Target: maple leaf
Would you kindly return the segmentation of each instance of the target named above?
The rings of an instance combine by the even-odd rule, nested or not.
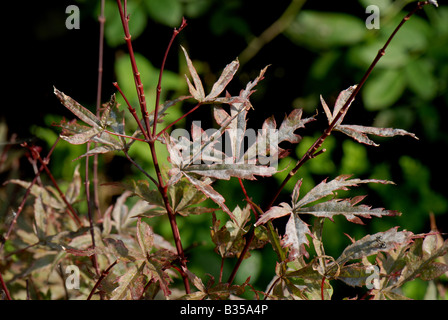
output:
[[[124,135],[124,114],[118,110],[118,106],[114,94],[106,105],[100,119],[95,115],[76,101],[55,88],[54,92],[64,106],[82,121],[90,126],[79,124],[75,120],[67,123],[64,119],[59,125],[62,129],[61,138],[72,144],[83,144],[90,141],[100,144],[100,145],[90,150],[86,153],[77,158],[78,159],[85,156],[95,154],[105,153],[116,150],[122,150],[127,147],[124,138],[114,136],[111,132]],[[104,130],[110,129],[109,133]]]
[[[221,75],[217,81],[213,86],[211,92],[206,96],[201,80],[185,48],[181,46],[182,51],[183,50],[187,63],[188,68],[193,81],[193,85],[190,81],[189,78],[185,75],[186,80],[189,88],[190,94],[199,102],[205,103],[212,102],[223,92],[225,88],[232,79],[239,67],[239,63],[237,59],[228,64],[224,69]]]
[[[328,218],[332,221],[334,215],[344,215],[348,221],[356,223],[362,223],[361,217],[365,218],[400,215],[398,211],[385,210],[381,208],[372,209],[371,207],[364,205],[357,205],[360,201],[364,199],[364,196],[359,196],[352,199],[333,199],[313,205],[307,206],[330,195],[335,195],[335,191],[340,190],[348,190],[349,187],[355,187],[362,183],[376,183],[389,184],[393,182],[383,180],[371,179],[348,179],[350,175],[341,175],[328,182],[325,180],[320,183],[299,200],[299,191],[303,180],[298,181],[292,193],[292,205],[283,202],[278,206],[274,206],[264,213],[255,224],[255,226],[261,225],[270,220],[289,215],[290,217],[287,223],[285,234],[283,238],[283,247],[290,247],[290,258],[293,259],[302,255],[309,256],[304,246],[309,244],[306,234],[313,236],[308,226],[300,217],[301,214],[310,214],[322,218]]]
[[[361,143],[374,146],[380,146],[368,138],[367,134],[369,134],[384,137],[391,137],[399,135],[404,136],[410,136],[418,140],[418,137],[414,134],[402,129],[386,128],[380,128],[356,125],[343,125],[341,124],[345,115],[345,113],[337,122],[334,130],[341,132],[349,136],[355,140]],[[357,86],[355,85],[345,90],[341,91],[335,103],[334,108],[332,113],[321,95],[320,97],[321,102],[329,123],[330,125],[345,104]],[[346,110],[347,111],[350,105],[349,105]]]

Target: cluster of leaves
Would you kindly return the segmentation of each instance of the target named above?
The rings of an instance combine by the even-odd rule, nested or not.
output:
[[[268,299],[330,299],[334,293],[330,281],[338,280],[352,286],[369,288],[368,296],[377,299],[405,299],[400,290],[403,284],[417,278],[433,281],[447,272],[448,240],[444,240],[436,231],[426,234],[418,234],[394,228],[355,240],[336,258],[325,254],[323,234],[324,222],[340,214],[352,223],[363,224],[363,219],[401,215],[397,211],[371,207],[360,203],[366,196],[339,199],[336,192],[367,183],[390,184],[394,182],[375,179],[359,179],[344,175],[322,181],[304,195],[300,197],[301,179],[296,183],[289,203],[283,202],[263,210],[249,198],[243,186],[243,181],[273,176],[279,170],[260,155],[277,159],[285,158],[289,152],[280,147],[280,143],[299,144],[303,138],[295,132],[316,118],[302,118],[303,110],[296,109],[286,115],[279,127],[273,117],[266,119],[253,144],[247,147],[244,143],[248,113],[255,110],[249,99],[259,82],[264,78],[267,68],[262,69],[259,75],[235,96],[225,91],[240,66],[238,60],[228,63],[207,96],[197,70],[183,47],[190,78],[186,77],[190,95],[180,97],[156,107],[156,112],[146,114],[132,135],[126,134],[125,117],[113,95],[98,117],[70,97],[55,88],[54,93],[64,106],[84,123],[60,121],[61,138],[72,144],[93,144],[82,157],[119,151],[127,153],[134,143],[148,143],[153,151],[154,142],[165,146],[169,155],[169,168],[156,169],[157,179],[146,172],[147,180],[114,183],[124,191],[94,224],[84,216],[78,219],[73,207],[82,201],[82,182],[78,166],[64,194],[57,188],[15,179],[9,182],[26,188],[34,198],[29,220],[23,220],[13,239],[6,239],[8,246],[2,249],[1,273],[8,277],[8,282],[24,279],[40,285],[35,292],[36,296],[51,294],[51,299],[68,298],[89,299],[96,295],[103,299],[227,299],[249,290]],[[176,216],[211,214],[210,237],[221,260],[237,258],[240,262],[250,256],[250,252],[271,244],[279,259],[271,282],[263,292],[253,289],[249,277],[242,284],[233,284],[233,278],[223,282],[221,272],[218,281],[211,275],[207,284],[189,269],[176,227]],[[192,124],[190,138],[169,136],[166,128],[157,133],[155,127],[172,105],[188,99],[196,101],[195,110],[201,106],[212,106],[214,118],[219,129],[208,132]],[[340,92],[332,112],[321,97],[322,105],[332,131],[340,131],[360,143],[377,146],[367,135],[390,137],[399,135],[416,136],[402,129],[372,127],[342,124],[357,85]],[[245,207],[229,208],[224,198],[214,187],[214,181],[238,178],[248,201]],[[63,266],[79,265],[82,284],[78,290],[67,292]],[[156,216],[170,219],[176,246],[155,232],[151,222]],[[270,220],[289,215],[284,234],[280,235]],[[277,140],[267,148],[269,129],[277,131]],[[15,290],[20,294],[29,294],[28,285]],[[224,226],[217,217],[216,211],[224,211]],[[312,227],[307,222],[304,216],[312,216]],[[223,136],[229,147],[223,152]],[[325,151],[310,154],[310,160]],[[62,279],[53,278],[55,269]],[[209,208],[208,197],[216,204]],[[129,111],[135,115],[135,109],[129,106]],[[178,285],[183,280],[185,291]],[[154,127],[153,135],[146,134]],[[152,153],[154,164],[158,160]],[[142,167],[133,162],[142,171]]]

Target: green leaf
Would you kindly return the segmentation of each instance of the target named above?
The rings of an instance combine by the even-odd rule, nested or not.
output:
[[[148,0],[144,2],[148,11],[148,13],[153,20],[171,27],[178,27],[181,23],[182,18],[183,14],[183,8],[181,2],[178,0],[162,0],[164,1],[157,0]]]
[[[366,109],[370,111],[374,111],[387,108],[394,104],[402,95],[406,87],[407,81],[405,74],[403,73],[401,69],[387,69],[372,75],[370,79],[366,83],[362,92],[363,101]]]
[[[364,21],[354,16],[342,13],[330,12],[321,12],[317,11],[303,10],[285,31],[286,36],[296,43],[305,46],[316,49],[325,49],[337,46],[351,45],[363,39],[367,30]]]
[[[434,98],[437,93],[438,89],[438,85],[437,80],[434,76],[431,65],[429,61],[424,59],[417,59],[408,63],[404,69],[407,76],[409,88],[416,94],[420,97],[426,100],[430,100]]]

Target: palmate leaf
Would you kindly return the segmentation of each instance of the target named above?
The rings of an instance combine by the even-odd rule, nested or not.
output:
[[[346,247],[342,254],[338,257],[334,263],[340,266],[348,261],[377,254],[379,252],[386,252],[403,245],[406,245],[412,241],[413,233],[408,231],[397,231],[398,227],[394,227],[384,232],[379,232],[375,234],[368,235]]]
[[[384,137],[391,137],[399,135],[404,136],[410,136],[418,140],[418,137],[414,134],[402,129],[386,128],[380,128],[356,125],[343,125],[341,124],[345,115],[345,113],[338,121],[333,130],[339,131],[349,136],[355,140],[361,143],[374,146],[380,146],[368,138],[367,134],[369,134]],[[357,86],[355,85],[345,90],[341,91],[341,92],[336,100],[334,108],[332,113],[321,95],[320,99],[330,125],[337,115]]]
[[[318,217],[325,217],[333,220],[333,215],[343,215],[349,221],[359,224],[363,224],[362,220],[358,216],[365,218],[371,218],[371,216],[381,217],[382,216],[393,216],[400,215],[400,213],[396,211],[385,210],[381,208],[372,209],[371,207],[364,205],[355,206],[357,203],[363,200],[366,196],[359,196],[352,199],[347,199],[343,200],[339,199],[335,199],[309,207],[299,208],[295,213],[304,214],[311,214]]]
[[[210,93],[206,97],[202,83],[198,74],[184,47],[181,46],[182,51],[183,50],[187,63],[188,68],[193,81],[193,85],[187,76],[185,76],[189,89],[191,95],[199,102],[207,103],[212,102],[222,93],[228,84],[233,78],[235,74],[239,67],[239,63],[237,59],[233,61],[225,67],[221,75],[217,81],[213,86]]]
[[[333,199],[310,206],[306,206],[312,203],[334,194],[336,190],[347,190],[362,183],[377,183],[388,184],[393,182],[383,180],[369,179],[348,179],[350,175],[342,175],[328,182],[325,180],[316,186],[299,200],[299,194],[301,183],[300,179],[296,185],[292,194],[292,205],[284,202],[278,206],[274,206],[263,214],[255,224],[255,226],[261,225],[272,219],[275,219],[283,216],[290,215],[283,240],[283,247],[290,247],[290,258],[295,258],[302,255],[308,256],[305,246],[309,244],[307,235],[313,236],[308,226],[300,217],[301,214],[310,214],[320,218],[328,218],[332,220],[334,215],[342,215],[346,217],[348,221],[356,223],[363,223],[359,217],[370,218],[374,216],[378,217],[399,215],[400,213],[396,211],[391,211],[380,208],[374,209],[365,205],[357,205],[360,201],[364,199],[364,196],[359,196],[352,199]]]
[[[124,128],[124,114],[118,110],[118,106],[114,94],[106,105],[100,119],[95,115],[76,101],[55,88],[54,92],[64,106],[72,112],[77,117],[89,126],[79,124],[74,120],[67,123],[64,119],[59,125],[62,129],[61,138],[72,144],[83,144],[89,142],[94,142],[100,144],[79,157],[80,158],[89,155],[105,153],[117,150],[123,150],[126,146],[126,142],[123,137],[118,137],[104,130],[110,127],[110,131],[121,135],[125,135]]]

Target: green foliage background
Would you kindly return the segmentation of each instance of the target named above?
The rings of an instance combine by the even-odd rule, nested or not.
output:
[[[402,217],[374,219],[363,226],[353,225],[340,218],[325,224],[326,251],[337,256],[350,241],[344,234],[357,238],[398,225],[415,233],[430,231],[429,214],[434,213],[439,231],[447,232],[448,199],[446,185],[447,171],[444,153],[448,145],[447,127],[443,124],[448,115],[448,23],[448,7],[440,1],[440,8],[427,7],[405,24],[391,44],[348,113],[345,123],[401,128],[416,134],[421,140],[415,141],[409,137],[375,140],[381,147],[366,147],[336,133],[325,141],[326,153],[307,163],[299,172],[298,177],[303,178],[302,193],[326,177],[333,178],[340,174],[352,174],[360,178],[390,179],[398,184],[373,186],[363,190],[369,204],[403,212]],[[380,48],[411,6],[404,0],[361,0],[357,1],[294,1],[304,5],[294,15],[290,25],[248,61],[243,61],[236,81],[229,87],[238,89],[267,65],[271,65],[252,99],[255,111],[250,113],[249,126],[259,128],[263,120],[273,114],[279,122],[293,108],[303,108],[309,116],[319,111],[318,121],[299,132],[304,139],[279,166],[282,170],[300,158],[322,131],[327,123],[318,99],[321,94],[330,106],[340,91],[358,82]],[[223,67],[242,52],[254,37],[258,37],[280,17],[291,1],[228,0],[137,0],[129,2],[131,32],[149,106],[153,105],[158,71],[173,28],[179,26],[184,15],[189,25],[180,35],[169,56],[162,86],[162,98],[167,99],[188,93],[183,74],[187,73],[179,43],[187,48],[205,84],[213,84]],[[77,0],[81,15],[81,30],[66,30],[64,24],[66,2],[50,3],[42,16],[33,20],[32,43],[36,45],[57,44],[43,51],[51,56],[42,59],[49,71],[37,94],[40,111],[33,110],[24,129],[12,118],[19,116],[13,110],[4,116],[10,133],[19,132],[24,138],[33,135],[51,145],[57,136],[57,129],[49,126],[63,115],[70,117],[52,95],[52,84],[93,110],[95,103],[99,1]],[[105,52],[103,102],[115,91],[111,82],[117,81],[136,106],[134,83],[115,1],[106,0]],[[178,219],[182,240],[190,260],[191,271],[203,278],[208,274],[219,276],[220,259],[210,239],[211,215],[204,215]],[[272,278],[276,257],[269,246],[244,261],[236,279],[240,284],[250,275],[256,288],[263,290]],[[52,158],[51,167],[55,176],[68,181],[79,161],[71,161],[86,151],[82,148],[61,141]],[[100,156],[101,182],[112,182],[139,176],[120,154]],[[264,205],[289,170],[285,170],[274,178],[245,183],[253,202]],[[216,188],[223,194],[229,207],[246,205],[237,180],[220,181]],[[367,30],[365,6],[374,4],[380,7],[380,29]],[[211,113],[204,108],[178,125],[187,128],[192,120],[201,120],[203,128],[212,126]],[[129,152],[146,169],[150,162],[148,149],[136,143]],[[154,217],[149,223],[168,240],[172,238],[168,220]],[[415,280],[404,287],[410,297],[423,298],[427,292],[425,285]],[[103,187],[103,211],[116,195],[113,190]],[[174,120],[191,107],[186,103],[171,112],[168,119]],[[287,200],[297,179],[293,179],[285,190],[283,200]],[[224,278],[232,271],[233,261],[226,261]],[[43,68],[35,65],[30,67],[33,74]],[[2,220],[9,214],[2,206]]]

